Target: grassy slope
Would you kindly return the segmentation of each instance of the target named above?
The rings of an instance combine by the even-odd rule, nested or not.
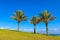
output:
[[[60,36],[47,36],[40,34],[36,34],[24,32],[18,32],[10,30],[0,30],[0,40],[60,40]]]

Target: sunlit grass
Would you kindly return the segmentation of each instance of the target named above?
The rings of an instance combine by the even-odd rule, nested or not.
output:
[[[60,36],[47,36],[40,34],[35,34],[27,32],[18,32],[10,30],[0,30],[0,40],[60,40]]]

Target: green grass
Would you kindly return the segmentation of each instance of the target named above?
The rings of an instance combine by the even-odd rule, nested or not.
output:
[[[47,36],[40,34],[35,34],[27,32],[18,32],[11,30],[0,30],[0,40],[60,40],[60,36]]]

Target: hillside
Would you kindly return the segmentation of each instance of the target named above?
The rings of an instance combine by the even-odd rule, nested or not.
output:
[[[36,34],[25,32],[18,32],[11,30],[1,30],[0,28],[0,40],[60,40],[60,36],[47,36],[40,34]]]

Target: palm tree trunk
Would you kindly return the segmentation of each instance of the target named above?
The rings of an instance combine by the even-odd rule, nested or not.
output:
[[[19,33],[20,25],[20,21],[18,21],[18,26],[17,30]]]
[[[36,24],[34,24],[34,34],[36,34]]]
[[[46,23],[46,36],[48,36],[48,23]]]

